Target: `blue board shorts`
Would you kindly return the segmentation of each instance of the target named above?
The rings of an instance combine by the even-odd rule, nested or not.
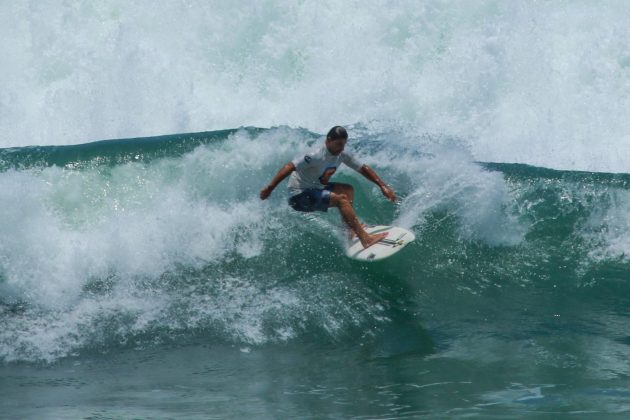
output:
[[[300,193],[289,198],[289,205],[295,210],[303,212],[309,212],[318,211],[327,212],[330,205],[330,196],[335,184],[330,182],[324,189],[307,189]]]

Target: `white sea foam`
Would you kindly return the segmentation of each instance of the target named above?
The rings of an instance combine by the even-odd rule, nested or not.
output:
[[[271,153],[273,146],[257,147],[246,137],[236,135],[227,149],[202,148],[179,160],[166,159],[149,165],[134,163],[108,168],[98,167],[82,171],[62,169],[56,167],[38,170],[4,172],[0,176],[0,235],[3,239],[0,249],[4,281],[2,285],[6,293],[28,296],[29,300],[46,306],[71,305],[89,280],[111,276],[155,278],[179,264],[197,268],[234,250],[250,257],[260,252],[260,242],[257,238],[264,214],[260,210],[261,205],[254,192],[261,186],[256,167],[264,164],[264,151]]]
[[[0,68],[0,146],[79,143],[99,139],[230,128],[245,125],[271,126],[285,124],[323,132],[333,124],[380,121],[409,124],[417,133],[446,134],[466,139],[476,160],[515,161],[544,166],[626,172],[629,152],[630,64],[630,4],[625,2],[509,2],[490,0],[455,4],[441,1],[384,3],[377,1],[352,2],[322,1],[252,3],[246,8],[234,2],[208,1],[62,3],[46,0],[37,3],[3,2],[0,6],[0,51],[7,59]]]
[[[310,324],[333,336],[376,315],[382,320],[382,309],[374,309],[362,286],[354,286],[349,309],[337,309],[339,292],[331,293],[352,279],[321,280],[310,286],[310,273],[294,273],[290,286],[273,286],[290,274],[283,270],[275,272],[273,266],[261,273],[248,267],[230,274],[230,262],[273,256],[275,266],[283,260],[278,254],[299,234],[289,227],[302,219],[285,205],[286,193],[279,187],[268,203],[258,200],[258,192],[274,172],[294,155],[296,148],[305,148],[311,139],[299,131],[280,128],[255,136],[241,130],[223,142],[201,146],[183,157],[158,159],[148,163],[135,162],[114,166],[94,166],[80,170],[56,167],[4,172],[0,174],[0,311],[0,360],[54,360],[91,346],[101,349],[123,344],[146,333],[158,340],[193,330],[206,330],[225,340],[251,344],[289,340]]]
[[[628,260],[630,256],[630,228],[627,221],[630,216],[630,192],[622,190],[611,190],[602,196],[597,198],[598,205],[593,211],[579,233],[589,244],[589,256],[593,261],[612,260]]]
[[[257,199],[258,192],[282,165],[314,142],[322,142],[302,131],[283,127],[260,132],[242,129],[225,140],[201,146],[183,156],[108,166],[95,166],[78,169],[56,167],[7,171],[0,174],[0,284],[4,327],[0,336],[0,357],[9,360],[53,360],[90,346],[101,349],[147,336],[157,340],[201,330],[240,344],[253,345],[289,340],[314,330],[336,338],[350,330],[388,321],[388,309],[353,270],[344,271],[345,259],[335,260],[340,272],[326,270],[337,252],[324,244],[331,240],[338,218],[336,210],[307,221],[286,206],[286,184],[281,185],[265,203]],[[429,215],[444,214],[456,229],[457,243],[474,241],[489,246],[513,246],[521,243],[528,228],[520,212],[527,211],[526,198],[515,197],[501,173],[483,170],[463,143],[446,137],[416,136],[396,131],[351,127],[348,147],[393,185],[402,200],[398,206],[391,205],[372,184],[347,168],[338,173],[369,195],[359,216],[389,215],[393,222],[416,230],[420,240]],[[621,192],[609,196],[602,190],[594,201],[589,189],[582,198],[577,191],[567,193],[593,213],[581,233],[595,242],[593,256],[607,257],[625,251],[621,225],[615,230],[609,226],[625,218],[627,197]],[[316,266],[323,256],[321,267],[302,269],[305,257]],[[321,250],[314,247],[313,235],[323,237]],[[282,265],[289,251],[296,261]]]
[[[398,181],[408,190],[403,192],[395,220],[391,223],[408,228],[416,227],[421,229],[424,225],[426,216],[438,211],[445,212],[445,217],[456,221],[459,226],[459,232],[463,240],[480,240],[490,245],[516,245],[522,241],[527,230],[527,226],[518,220],[518,213],[512,210],[514,200],[501,173],[487,171],[474,161],[470,151],[462,144],[447,138],[416,137],[407,134],[378,132],[371,134],[378,144],[379,152],[365,154],[364,161],[371,165],[382,169],[390,179],[385,180],[390,183]]]

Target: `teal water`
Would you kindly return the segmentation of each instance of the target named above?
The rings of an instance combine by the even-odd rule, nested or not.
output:
[[[0,73],[0,417],[12,418],[504,418],[627,418],[630,332],[627,317],[630,121],[630,1],[381,1],[341,2],[336,0],[240,2],[204,0],[64,2],[41,0],[0,3]],[[395,189],[401,200],[393,206],[371,185],[349,170],[336,173],[336,180],[356,185],[358,215],[368,223],[393,223],[413,230],[418,239],[400,254],[382,263],[365,265],[343,258],[338,214],[302,215],[289,210],[283,185],[264,203],[256,196],[281,165],[315,142],[335,123],[350,127],[352,148]]]
[[[356,208],[367,223],[392,223],[412,229],[418,239],[392,259],[365,265],[342,256],[340,223],[337,213],[302,215],[288,209],[284,184],[265,203],[256,198],[259,190],[287,160],[323,138],[309,131],[281,127],[269,129],[250,128],[63,146],[20,147],[0,150],[0,385],[2,413],[9,418],[410,418],[420,417],[535,418],[624,416],[628,415],[630,335],[627,313],[630,194],[630,175],[555,170],[515,164],[477,162],[462,142],[445,136],[415,135],[354,125],[348,146],[394,187],[401,201],[393,206],[372,185],[348,169],[335,175],[337,181],[353,183],[357,191]]]

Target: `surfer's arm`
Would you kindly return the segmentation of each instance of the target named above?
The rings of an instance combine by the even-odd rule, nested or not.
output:
[[[278,184],[280,183],[294,171],[295,171],[295,166],[291,161],[282,167],[274,177],[270,183],[261,190],[260,195],[261,200],[267,199]]]
[[[379,186],[384,196],[390,200],[390,201],[395,202],[396,200],[396,196],[393,190],[383,182],[373,169],[372,169],[367,165],[363,164],[358,172],[362,174],[366,178]]]

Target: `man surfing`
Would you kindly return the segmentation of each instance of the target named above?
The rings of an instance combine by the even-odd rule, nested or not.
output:
[[[360,173],[366,178],[379,186],[384,196],[391,201],[395,203],[396,196],[393,190],[384,183],[370,167],[360,162],[352,155],[344,150],[348,137],[346,129],[340,126],[335,126],[327,134],[325,144],[312,150],[288,163],[281,168],[269,184],[262,189],[259,196],[263,200],[268,198],[277,185],[290,175],[288,187],[290,196],[289,205],[295,210],[304,212],[321,211],[326,212],[329,207],[338,207],[343,220],[352,231],[356,234],[364,248],[368,248],[387,236],[387,232],[371,235],[367,233],[359,221],[353,208],[354,189],[350,184],[328,182],[339,166],[343,163]]]

